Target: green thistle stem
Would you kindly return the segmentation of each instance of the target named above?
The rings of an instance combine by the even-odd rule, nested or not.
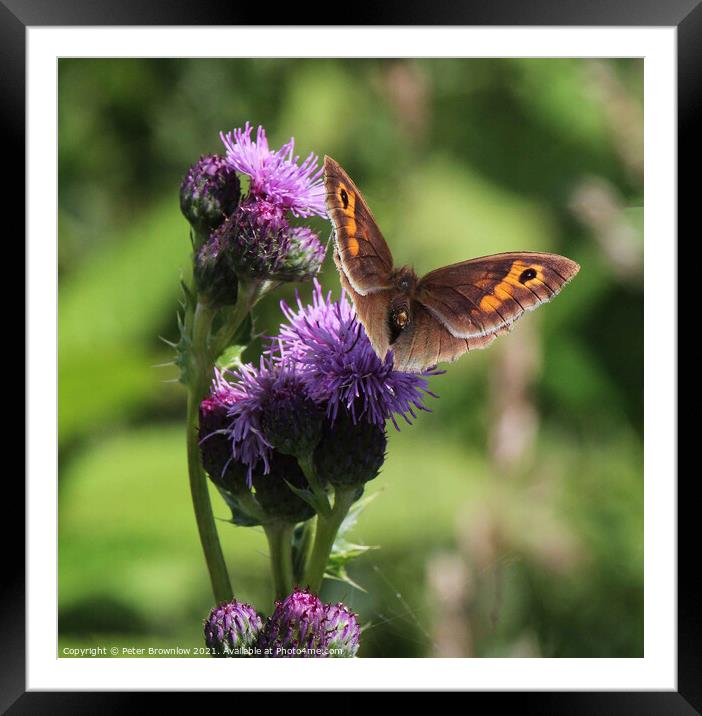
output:
[[[292,592],[293,584],[293,570],[291,540],[294,529],[294,524],[276,521],[263,524],[269,546],[272,572],[276,599],[283,599]]]
[[[303,584],[309,587],[312,592],[319,593],[333,545],[340,527],[354,501],[356,489],[336,488],[335,493],[334,505],[329,515],[318,514],[315,539],[305,573]]]
[[[305,567],[308,562],[313,544],[316,527],[316,518],[307,520],[302,527],[302,533],[299,546],[294,559],[293,565],[294,575],[294,582],[299,585],[303,583]]]
[[[190,339],[189,372],[187,410],[187,453],[190,488],[196,520],[216,602],[232,600],[232,589],[213,515],[205,471],[202,466],[199,443],[199,405],[207,395],[216,360],[229,343],[262,293],[263,285],[259,282],[240,282],[237,304],[215,336],[211,334],[212,324],[218,310],[200,302],[187,310],[185,330]]]
[[[194,309],[188,312],[186,319],[186,327],[191,337],[191,350],[190,381],[188,386],[187,415],[187,451],[189,478],[192,500],[201,543],[210,576],[215,602],[229,601],[232,599],[232,590],[213,515],[206,477],[201,461],[199,442],[199,404],[207,394],[212,368],[208,353],[208,339],[214,312],[199,302]]]
[[[317,501],[317,512],[322,515],[329,516],[332,510],[326,492],[319,479],[313,457],[314,452],[312,450],[308,455],[302,455],[297,457],[298,463],[306,478],[311,490]]]
[[[239,282],[237,302],[217,333],[211,337],[209,348],[212,365],[229,344],[240,326],[255,304],[265,291],[266,285],[260,281],[250,281],[240,280]]]

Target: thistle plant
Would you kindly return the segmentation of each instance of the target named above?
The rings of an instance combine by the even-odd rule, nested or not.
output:
[[[295,218],[324,214],[321,175],[316,156],[310,155],[301,165],[294,153],[293,139],[277,151],[270,150],[264,129],[259,126],[255,140],[251,139],[252,127],[248,124],[243,128],[222,136],[224,154],[203,156],[187,173],[181,185],[180,202],[183,213],[190,223],[193,252],[193,279],[190,285],[183,283],[183,313],[179,321],[181,335],[176,347],[181,380],[188,390],[187,425],[187,446],[189,478],[196,519],[215,598],[219,602],[229,602],[232,597],[232,591],[214,520],[201,458],[199,420],[202,400],[207,396],[217,358],[236,340],[246,344],[245,327],[252,308],[263,295],[281,281],[309,279],[321,266],[324,250],[317,236],[308,228],[291,225]],[[242,180],[248,183],[248,192],[242,196]],[[308,257],[301,261],[301,245]]]
[[[379,475],[387,449],[386,425],[410,424],[432,396],[427,379],[438,372],[405,373],[394,370],[392,353],[379,359],[343,290],[335,301],[315,278],[325,259],[325,248],[305,220],[314,215],[325,216],[322,171],[314,154],[299,162],[292,139],[277,151],[270,149],[264,129],[259,127],[253,140],[249,123],[221,137],[225,153],[202,157],[187,173],[181,188],[181,209],[190,223],[193,252],[193,281],[184,287],[184,307],[178,351],[181,379],[188,389],[187,436],[189,476],[195,514],[217,605],[205,623],[205,641],[217,656],[355,656],[360,638],[356,617],[342,604],[323,604],[318,597],[324,576],[344,578],[346,562],[364,549],[346,542],[343,535],[367,483]],[[262,527],[267,537],[276,605],[265,623],[253,608],[234,599],[209,500],[208,476],[229,508],[233,525]],[[262,356],[254,363],[243,364],[239,358],[251,338],[251,312],[257,301],[284,281],[313,281],[312,303],[304,304],[298,293],[292,306],[281,301],[282,321],[276,336],[269,337]]]

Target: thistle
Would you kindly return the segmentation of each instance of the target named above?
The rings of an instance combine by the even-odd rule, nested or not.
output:
[[[247,657],[255,655],[255,646],[259,638],[263,625],[261,618],[257,613],[254,608],[247,604],[233,600],[226,603],[221,603],[211,611],[204,624],[204,631],[205,643],[212,651],[212,655],[216,657]]]
[[[395,371],[391,353],[379,360],[344,291],[334,302],[315,279],[326,255],[317,233],[303,223],[308,216],[326,216],[322,170],[314,153],[300,162],[292,139],[277,150],[271,149],[264,128],[246,126],[221,135],[226,154],[202,157],[189,171],[181,187],[181,209],[193,228],[193,287],[185,287],[185,313],[180,322],[179,363],[188,391],[188,455],[190,482],[200,535],[218,604],[205,623],[205,640],[217,656],[246,656],[251,646],[268,648],[270,656],[356,656],[360,632],[355,615],[342,604],[323,604],[317,596],[325,573],[344,576],[339,560],[351,558],[334,544],[348,511],[363,492],[365,484],[378,475],[386,456],[386,422],[411,424],[432,394],[427,381],[437,370],[418,374]],[[264,626],[253,608],[233,599],[209,500],[207,474],[231,509],[231,522],[241,526],[261,525],[268,541],[277,607]],[[239,360],[252,334],[249,312],[262,295],[284,281],[314,280],[311,305],[281,303],[284,321],[258,361],[244,364]],[[308,585],[307,590],[293,589],[295,582]]]
[[[180,192],[180,202],[181,210],[192,226],[195,236],[195,249],[197,250],[208,237],[211,231],[219,226],[225,218],[234,212],[240,200],[240,182],[234,169],[220,155],[203,155],[188,171],[182,182]]]
[[[354,657],[358,649],[360,632],[355,615],[342,604],[323,604],[317,596],[309,591],[296,588],[286,599],[276,602],[274,613],[266,622],[258,643],[264,657],[273,658],[307,658]]]

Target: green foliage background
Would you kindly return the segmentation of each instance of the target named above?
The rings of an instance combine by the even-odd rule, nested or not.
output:
[[[202,153],[222,151],[217,133],[249,122],[266,126],[273,147],[295,136],[300,155],[329,153],[345,167],[367,197],[399,263],[412,263],[420,273],[449,262],[506,250],[551,250],[579,261],[582,272],[555,302],[524,319],[491,349],[466,356],[431,383],[439,397],[413,426],[390,432],[388,460],[368,492],[379,492],[353,529],[352,540],[378,546],[349,567],[352,578],[368,591],[328,582],[325,596],[350,603],[366,626],[360,656],[643,656],[643,301],[642,62],[638,60],[75,60],[59,61],[60,234],[59,239],[59,543],[60,647],[105,646],[200,647],[202,620],[212,605],[187,485],[184,431],[185,393],[172,368],[156,368],[172,356],[159,337],[175,338],[179,276],[189,272],[188,228],[178,209],[178,186],[188,166]],[[237,595],[270,613],[272,596],[263,533],[222,523],[220,531]],[[514,404],[526,404],[533,434],[506,467],[494,450],[496,420],[509,405],[511,365],[522,353],[537,356],[523,368]],[[277,301],[294,295],[288,286],[256,307],[257,331],[273,334],[281,319]],[[338,279],[329,259],[321,283],[339,293]],[[213,492],[215,515],[227,519],[225,503]],[[326,238],[330,226],[319,219],[316,226]]]

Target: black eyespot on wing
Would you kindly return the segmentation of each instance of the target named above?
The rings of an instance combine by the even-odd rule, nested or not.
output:
[[[343,206],[344,209],[348,208],[349,201],[348,199],[348,195],[345,189],[342,188],[340,191],[340,196]]]
[[[536,270],[533,268],[527,268],[520,274],[519,281],[524,284],[524,283],[535,278],[537,274]]]

